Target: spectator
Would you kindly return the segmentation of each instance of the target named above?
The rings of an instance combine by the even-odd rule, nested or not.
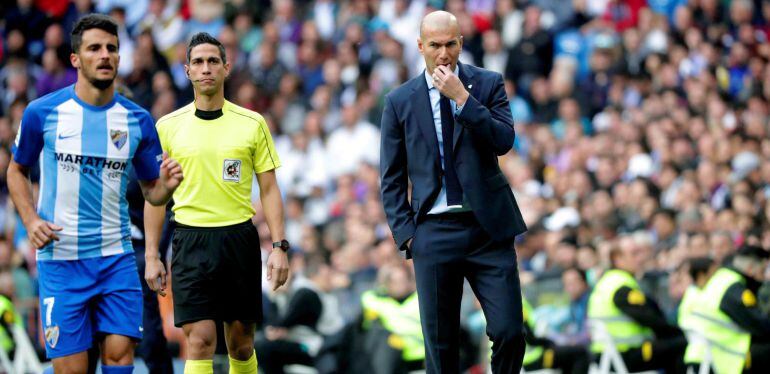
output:
[[[331,132],[328,140],[327,149],[329,172],[332,177],[336,178],[342,175],[354,173],[362,162],[367,162],[378,165],[379,159],[379,134],[377,129],[373,124],[363,121],[360,117],[359,109],[355,103],[349,103],[342,108],[342,126]]]
[[[314,358],[322,346],[324,337],[337,333],[343,325],[337,300],[332,294],[331,267],[319,254],[306,259],[304,277],[295,278],[292,286],[293,290],[285,310],[281,314],[279,320],[268,324],[265,330],[265,338],[256,344],[257,354],[261,369],[267,374],[282,373],[285,365],[298,364],[314,366]]]
[[[566,345],[583,345],[588,343],[590,339],[586,323],[587,317],[588,299],[590,295],[590,288],[587,281],[587,276],[585,271],[574,267],[566,270],[562,273],[562,282],[565,290],[569,296],[570,301],[569,306],[569,319],[565,321],[561,336],[561,339],[555,339],[559,344]]]
[[[30,53],[33,55],[38,56],[43,52],[40,43],[42,40],[49,21],[48,17],[34,5],[34,0],[16,0],[16,7],[12,7],[4,17],[5,23],[3,36],[7,37],[12,30],[18,30],[26,37]]]
[[[528,6],[524,13],[524,17],[522,37],[516,45],[511,49],[509,54],[505,73],[505,77],[514,81],[526,91],[536,76],[545,76],[549,74],[552,66],[553,44],[546,31],[542,29],[540,21],[541,11],[537,6]]]
[[[70,67],[67,57],[68,53],[64,51],[62,47],[57,48],[48,48],[43,54],[43,68],[44,72],[38,77],[35,87],[37,95],[42,96],[59,89],[75,83],[77,76],[77,71]]]
[[[143,17],[134,31],[135,36],[144,31],[150,30],[154,40],[158,48],[165,56],[169,56],[173,51],[174,46],[182,40],[184,29],[184,23],[178,12],[175,1],[166,0],[149,0],[148,11]]]

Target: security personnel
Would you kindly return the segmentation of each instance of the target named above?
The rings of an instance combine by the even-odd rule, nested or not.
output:
[[[563,374],[583,374],[588,372],[589,362],[589,358],[588,353],[585,348],[578,346],[556,346],[554,342],[548,339],[537,337],[534,332],[535,330],[535,322],[533,316],[533,308],[526,298],[522,296],[523,317],[525,332],[526,348],[523,360],[523,367],[525,371],[534,371],[544,369],[560,369]]]
[[[702,320],[695,316],[694,312],[698,310],[701,295],[706,284],[712,275],[716,271],[717,265],[710,257],[698,257],[691,259],[685,263],[682,270],[686,271],[691,281],[691,285],[686,290],[679,305],[677,318],[678,326],[688,334],[702,334],[705,328]],[[688,339],[688,344],[685,353],[684,362],[687,367],[693,369],[693,372],[698,372],[701,364],[703,360],[706,346],[697,340]]]
[[[423,335],[420,321],[419,306],[413,275],[410,269],[400,264],[387,265],[380,270],[379,282],[383,287],[379,290],[370,290],[364,293],[361,298],[363,317],[363,328],[371,331],[377,324],[388,332],[387,342],[390,347],[401,352],[401,362],[395,363],[383,363],[383,365],[375,365],[375,372],[401,373],[424,369],[425,352]],[[394,368],[381,371],[386,366]]]
[[[0,347],[12,358],[15,348],[15,342],[13,338],[13,325],[20,325],[22,320],[16,312],[12,301],[7,297],[3,295],[0,295]]]
[[[730,264],[722,267],[709,279],[698,299],[698,309],[692,314],[701,320],[704,335],[710,344],[716,372],[720,374],[757,373],[770,373],[770,317],[762,313],[757,304],[756,294],[764,277],[770,256],[770,252],[755,246],[743,246],[738,251]]]
[[[686,339],[678,328],[668,324],[657,304],[643,293],[635,277],[635,273],[641,269],[645,260],[643,249],[638,246],[631,237],[621,237],[618,247],[612,249],[610,255],[613,267],[605,272],[595,286],[589,299],[588,312],[589,323],[602,323],[614,341],[629,371],[640,371],[665,369],[667,373],[684,372],[682,358],[686,345]],[[592,336],[591,350],[598,358],[605,348],[603,342],[597,340]]]

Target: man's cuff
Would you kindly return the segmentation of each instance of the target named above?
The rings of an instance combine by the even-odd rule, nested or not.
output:
[[[459,116],[462,110],[465,106],[466,105],[456,105],[456,107],[454,113],[454,117]]]
[[[403,250],[407,249],[407,242],[414,237],[414,234],[416,230],[414,223],[411,220],[399,230],[394,233],[394,238],[396,245],[399,250]]]
[[[403,259],[406,260],[412,259],[412,254],[410,249],[405,249],[407,250],[402,250],[398,251],[399,256]]]
[[[460,123],[463,127],[471,127],[480,120],[483,114],[479,112],[478,107],[480,106],[484,107],[470,94],[462,107],[458,107],[455,114],[456,123]]]

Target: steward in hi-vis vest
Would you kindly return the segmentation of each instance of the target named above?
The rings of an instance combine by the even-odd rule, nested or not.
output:
[[[417,293],[412,272],[407,266],[393,264],[384,266],[378,275],[380,289],[365,291],[361,297],[361,302],[363,317],[363,328],[370,334],[377,334],[383,337],[390,348],[395,352],[400,352],[398,358],[394,359],[389,354],[378,354],[373,365],[376,373],[406,373],[418,370],[424,370],[425,354],[424,338],[422,331]]]
[[[612,339],[617,349],[620,352],[629,372],[664,369],[668,373],[685,372],[682,358],[686,345],[686,339],[679,328],[668,324],[657,304],[642,291],[635,277],[635,273],[641,271],[646,260],[643,249],[638,246],[631,237],[622,237],[617,248],[613,249],[610,254],[613,268],[606,271],[598,281],[589,297],[588,314],[589,324],[591,324],[592,338],[591,350],[597,359],[605,349],[606,342],[596,338],[595,332],[598,326],[603,327]]]
[[[697,309],[691,314],[700,321],[701,330],[710,346],[716,374],[765,373],[770,372],[770,317],[764,314],[758,306],[756,295],[768,265],[769,252],[759,247],[742,246],[736,254],[731,264],[721,267],[713,274],[704,287],[697,300]]]
[[[683,330],[688,337],[688,344],[685,353],[684,362],[687,367],[693,369],[693,372],[699,372],[700,364],[704,361],[707,345],[703,341],[705,338],[703,334],[705,328],[703,320],[694,315],[701,308],[700,299],[704,291],[704,287],[716,270],[717,266],[711,258],[707,257],[698,257],[688,260],[685,264],[685,269],[691,281],[690,285],[686,290],[681,300],[678,308],[677,319],[678,326]]]

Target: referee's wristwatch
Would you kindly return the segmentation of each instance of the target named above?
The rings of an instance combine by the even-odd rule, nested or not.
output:
[[[272,243],[272,248],[280,248],[285,254],[290,249],[290,245],[288,241],[284,239],[280,241]]]

